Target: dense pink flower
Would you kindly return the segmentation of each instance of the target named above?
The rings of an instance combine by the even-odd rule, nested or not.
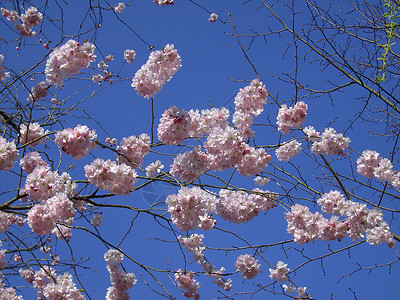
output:
[[[115,7],[114,9],[116,13],[122,13],[122,12],[125,8],[125,4],[123,3],[118,3]]]
[[[251,256],[248,254],[239,255],[235,263],[235,267],[237,271],[242,272],[241,274],[242,278],[247,279],[251,279],[258,275],[260,271],[260,264],[258,264],[258,260],[256,260]]]
[[[38,152],[29,152],[21,159],[19,164],[26,173],[32,173],[32,172],[35,168],[39,166],[46,167],[48,166],[47,162],[43,160]]]
[[[40,138],[49,132],[46,131],[45,133],[43,128],[36,122],[34,123],[30,123],[29,126],[22,124],[20,127],[20,134],[21,132],[20,141],[23,145],[24,144],[30,143],[29,146],[33,147],[39,144],[44,144],[45,142],[45,138]]]
[[[37,100],[40,100],[44,98],[48,95],[49,92],[48,91],[49,86],[48,85],[45,81],[40,81],[42,82],[39,82],[34,86],[32,88],[27,99],[31,103]]]
[[[72,233],[71,228],[67,227],[63,225],[57,225],[53,228],[52,233],[59,239],[69,241],[72,236]]]
[[[2,64],[3,64],[4,57],[1,53],[0,56],[0,81],[5,81],[8,76],[9,78],[9,73],[7,72],[5,72],[5,70]]]
[[[170,171],[173,176],[178,178],[188,183],[196,179],[206,171],[207,171],[209,167],[209,163],[207,155],[205,152],[202,152],[200,147],[196,147],[195,149],[190,151],[183,154],[178,154],[175,158]]]
[[[244,88],[239,91],[235,98],[235,110],[244,113],[251,114],[254,116],[258,116],[263,110],[264,105],[267,101],[268,93],[265,87],[262,82],[257,79],[253,79],[248,86]]]
[[[134,169],[127,165],[123,164],[118,165],[110,160],[105,161],[102,159],[95,159],[91,164],[84,167],[86,176],[90,183],[97,186],[101,189],[108,190],[112,193],[120,195],[128,194],[130,191],[135,189],[134,183],[137,181],[136,178],[137,175]]]
[[[297,142],[296,140],[292,140],[292,141],[285,143],[277,149],[276,150],[275,152],[278,159],[278,160],[287,162],[292,158],[296,156],[303,149],[299,146],[301,146],[301,143]]]
[[[2,233],[6,232],[11,225],[16,223],[17,225],[22,226],[24,223],[24,219],[12,213],[8,213],[0,211],[0,233]]]
[[[172,5],[174,4],[174,0],[153,0],[154,3],[160,6]]]
[[[20,18],[17,12],[15,11],[9,11],[8,9],[2,8],[1,9],[1,13],[3,17],[7,18],[8,21],[13,22],[17,22]]]
[[[178,70],[181,66],[181,59],[176,50],[172,44],[167,44],[162,50],[154,51],[150,54],[148,61],[138,70],[132,80],[132,86],[139,95],[145,98],[152,97],[161,90],[162,86],[168,81],[172,79],[172,77]]]
[[[209,134],[214,127],[218,127],[225,128],[229,124],[227,120],[229,117],[229,110],[223,107],[220,109],[215,108],[203,110],[202,109],[201,113],[197,110],[190,109],[189,113],[191,120],[191,125],[189,135],[196,138]]]
[[[191,121],[190,116],[184,109],[180,111],[178,107],[173,106],[163,112],[157,131],[158,138],[165,144],[179,144],[183,142],[186,137],[188,137],[189,130],[191,125]]]
[[[181,245],[191,253],[192,253],[195,260],[199,262],[202,262],[204,258],[203,254],[202,254],[205,249],[203,242],[204,235],[195,233],[196,234],[192,234],[188,237],[186,237],[178,236],[178,240]]]
[[[357,172],[363,176],[364,176],[368,178],[373,178],[375,177],[374,173],[375,169],[378,165],[381,158],[380,159],[379,155],[380,154],[375,151],[368,150],[364,150],[362,154],[357,160]]]
[[[8,170],[13,167],[14,163],[18,160],[18,151],[16,147],[14,142],[7,142],[7,140],[2,137],[0,137],[0,170],[6,171],[10,171]]]
[[[97,137],[95,130],[90,131],[86,125],[78,125],[74,128],[69,128],[59,131],[55,135],[55,142],[62,148],[64,152],[71,155],[73,158],[78,159],[85,157],[89,152],[97,147],[95,141]]]
[[[136,168],[141,165],[144,156],[148,154],[150,150],[150,137],[146,134],[143,133],[137,137],[136,136],[132,136],[122,139],[120,145],[117,149],[121,155],[119,156],[120,162],[128,165],[135,169]]]
[[[278,112],[277,119],[278,130],[286,134],[288,133],[290,128],[300,128],[302,125],[307,115],[307,105],[302,101],[301,101],[292,106],[289,109],[286,104],[282,105]]]
[[[124,58],[128,63],[132,63],[134,61],[136,54],[135,50],[126,49],[124,52]]]
[[[278,261],[277,265],[275,269],[269,269],[270,273],[269,277],[274,280],[285,282],[287,279],[287,275],[286,275],[290,270],[291,269],[287,268],[287,264],[285,264],[281,261]]]
[[[177,274],[176,272],[174,276],[177,283],[178,287],[186,291],[182,294],[187,298],[192,298],[196,300],[200,298],[200,294],[199,296],[198,291],[200,284],[195,281],[194,277],[194,273],[192,272],[184,272],[180,270],[182,269],[178,269]]]
[[[244,176],[252,176],[262,171],[266,168],[268,164],[271,160],[271,156],[267,154],[267,152],[262,148],[257,149],[253,147],[248,147],[244,152],[244,154],[240,162],[236,165],[240,174]]]
[[[25,26],[29,27],[33,27],[38,25],[42,22],[43,16],[35,7],[31,7],[27,9],[24,14],[21,15],[21,20]]]
[[[95,47],[94,45],[88,42],[82,44],[73,40],[69,40],[62,46],[53,50],[50,54],[49,58],[46,63],[46,67],[45,71],[46,75],[46,80],[49,84],[59,86],[65,78],[78,73],[83,69],[88,67],[90,63],[94,61],[96,56],[94,53]]]
[[[269,192],[265,192],[259,189],[254,189],[254,194],[249,194],[243,191],[238,191],[222,190],[218,193],[220,197],[216,205],[216,212],[221,218],[237,224],[246,223],[258,215],[260,211],[268,210],[276,205],[275,201],[277,196]]]
[[[211,194],[197,187],[190,188],[182,187],[177,194],[169,195],[166,200],[166,204],[168,205],[168,210],[171,214],[171,218],[174,224],[180,229],[186,231],[191,230],[196,228],[200,228],[204,230],[211,230],[215,224],[215,220],[210,215],[215,209],[216,198]]]
[[[210,23],[215,23],[217,21],[218,17],[219,16],[215,13],[211,13],[213,14],[210,14],[210,16],[208,20]]]
[[[27,193],[32,200],[38,201],[42,201],[53,197],[56,193],[65,191],[65,185],[62,180],[61,176],[55,171],[50,171],[49,167],[45,166],[38,166],[27,176],[26,180],[25,185],[22,192]]]
[[[344,153],[343,151],[349,147],[350,138],[344,137],[342,133],[338,134],[333,128],[326,128],[322,134],[320,140],[314,141],[312,145],[311,150],[314,154],[321,154],[325,153],[328,155],[336,155],[340,154],[343,155]]]
[[[149,164],[145,169],[146,171],[146,176],[149,177],[154,177],[156,173],[160,173],[164,166],[161,162],[162,161],[158,160],[154,162]]]

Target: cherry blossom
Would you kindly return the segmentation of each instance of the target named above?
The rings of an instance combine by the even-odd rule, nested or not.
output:
[[[258,260],[255,260],[253,257],[248,254],[239,255],[235,263],[235,267],[237,271],[241,272],[241,274],[242,278],[247,279],[251,279],[258,275],[260,271],[260,264],[258,264]]]

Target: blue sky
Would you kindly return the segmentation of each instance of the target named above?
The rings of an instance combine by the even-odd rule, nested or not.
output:
[[[63,127],[74,127],[78,124],[84,124],[97,131],[99,142],[110,136],[120,140],[127,136],[150,132],[151,100],[140,98],[129,84],[131,79],[150,54],[147,43],[160,50],[167,43],[173,43],[182,58],[182,67],[154,98],[154,110],[156,125],[164,110],[174,105],[186,110],[226,106],[232,111],[235,94],[257,76],[232,34],[234,24],[239,33],[265,32],[279,28],[279,24],[271,18],[265,8],[260,8],[261,1],[197,1],[203,8],[190,1],[176,0],[174,6],[158,7],[150,0],[125,2],[130,5],[117,16],[135,31],[146,43],[117,19],[112,11],[103,11],[101,27],[77,38],[80,42],[85,39],[96,44],[96,62],[57,91],[53,86],[50,91],[60,100],[65,100],[65,107],[69,107],[82,100],[70,116],[63,117]],[[371,246],[365,243],[349,250],[311,262],[290,276],[297,285],[307,287],[307,291],[316,299],[353,299],[355,291],[357,299],[392,299],[398,297],[399,271],[396,265],[351,273],[359,268],[386,264],[396,259],[396,252],[385,245]],[[188,270],[202,271],[185,250],[183,254],[166,222],[156,222],[152,216],[143,214],[136,218],[134,212],[121,209],[98,209],[106,217],[98,229],[103,239],[117,246],[124,237],[121,249],[136,261],[155,268],[175,270],[186,265]],[[388,157],[391,149],[385,138],[371,138],[369,130],[382,130],[382,125],[358,121],[349,129],[349,124],[364,105],[358,97],[365,95],[363,91],[350,87],[343,93],[338,93],[333,100],[326,95],[318,98],[307,97],[303,100],[310,106],[305,125],[311,125],[320,131],[330,125],[350,137],[354,149],[361,152],[365,149],[377,150],[384,157]],[[243,281],[238,274],[232,274],[233,288],[229,293],[220,293],[211,279],[202,275],[195,278],[201,283],[200,294],[202,299],[250,299],[247,293],[259,290],[258,284],[272,290],[268,269],[282,259],[292,270],[307,261],[309,257],[315,258],[351,245],[352,241],[347,238],[341,242],[318,242],[301,246],[294,243],[259,249],[264,259],[258,257],[262,273],[250,281]],[[294,47],[286,48],[293,41],[289,35],[282,34],[254,40],[248,54],[269,92],[281,103],[294,104],[294,86],[276,78],[294,74]],[[103,256],[107,249],[102,242],[82,230],[75,229],[70,244],[75,259],[89,260],[82,265],[89,269],[77,269],[81,280],[91,299],[103,299],[110,284]],[[44,78],[45,60],[35,65],[50,52],[38,44],[38,38],[23,40],[19,50],[15,50],[17,34],[1,19],[1,37],[9,43],[0,42],[0,52],[5,56],[4,65],[18,73],[33,66],[32,76],[22,78],[28,88]],[[292,239],[286,232],[285,210],[279,206],[243,225],[231,224],[218,218],[217,227],[234,233],[255,245],[265,245]],[[85,1],[73,1],[63,8],[64,24],[45,19],[39,35],[53,47],[60,42],[60,36],[75,36],[88,7]],[[282,137],[268,122],[275,124],[278,108],[270,96],[263,112],[255,121],[256,138],[249,144],[273,145],[301,135],[295,133]],[[177,192],[178,188],[156,183],[127,196],[112,197],[104,202],[144,208],[157,201],[163,201],[168,194]],[[330,68],[323,69],[319,64],[302,63],[297,73],[302,82],[321,89],[328,86],[328,81],[341,84],[346,81]],[[333,187],[317,181],[311,174],[319,174],[306,153],[301,153],[288,164],[279,163],[271,150],[272,162],[295,174],[298,167],[314,188],[326,193]],[[147,287],[146,283],[160,292],[160,286],[138,265],[126,259],[123,264],[127,272],[136,273],[139,282],[130,291],[132,298],[162,299]],[[83,160],[77,161],[64,154],[59,170],[64,170],[73,164],[70,173],[75,180],[85,180],[83,166],[91,162],[94,157],[115,159],[114,153],[99,148]],[[223,265],[229,274],[235,272],[233,264],[239,254],[254,254],[255,250],[219,251],[208,249],[204,252],[208,260],[218,269]],[[244,247],[246,243],[231,234],[215,229],[205,233],[204,245],[214,248]],[[111,53],[116,57],[109,65],[109,70],[118,75],[113,84],[97,86],[87,79],[97,71],[93,69],[99,60]],[[171,284],[172,274],[154,272],[173,297],[182,299],[181,292]],[[17,176],[2,172],[0,176],[2,193],[11,186],[15,189]],[[143,166],[160,158],[168,171],[173,159],[152,153],[144,159]],[[235,175],[231,183],[248,189],[254,188],[253,179]],[[67,259],[71,254],[66,244],[53,238],[53,249]],[[45,146],[37,147],[57,161],[59,153],[50,139]],[[352,174],[349,160],[339,160],[332,163],[344,174]],[[131,65],[123,62],[124,49],[134,49],[137,53],[135,61]],[[356,191],[373,202],[380,196],[365,188]],[[384,214],[395,232],[398,227],[397,215]],[[274,192],[284,193],[279,184],[272,181],[264,188]],[[47,14],[55,19],[60,13],[56,6],[48,5]],[[260,290],[251,299],[267,299],[274,295]],[[208,23],[209,12],[216,12],[222,19],[213,24]],[[21,288],[19,293],[28,299],[36,293],[33,289]],[[25,106],[27,91],[20,86],[18,90],[20,102]],[[283,7],[276,7],[285,20],[291,17],[288,10]],[[81,33],[94,26],[88,17],[81,27]],[[80,218],[74,225],[92,229],[86,220]],[[172,154],[182,152],[174,147],[162,147],[162,151]],[[10,285],[23,286],[23,282],[11,276]],[[300,15],[296,27],[307,21],[305,13]],[[244,49],[248,49],[251,39],[241,38]],[[292,189],[291,194],[300,197],[305,196],[300,190]],[[313,212],[320,210],[317,206],[305,201]],[[6,1],[0,1],[1,6],[11,9],[12,5]],[[384,205],[397,208],[389,197]],[[48,130],[61,130],[60,124],[55,124]],[[231,172],[217,173],[227,180]],[[307,49],[299,43],[298,51],[303,53]],[[42,111],[35,111],[36,117],[47,114]],[[275,291],[282,292],[279,284],[275,284]],[[202,142],[193,140],[187,143],[198,145]],[[71,271],[61,265],[59,271]],[[9,193],[0,198],[6,202]],[[373,182],[373,186],[382,187],[378,182]],[[281,197],[283,202],[288,202],[286,197]],[[44,105],[51,105],[48,98]],[[27,1],[23,7],[30,7]],[[351,156],[354,163],[357,156]],[[89,189],[81,192],[91,193]]]

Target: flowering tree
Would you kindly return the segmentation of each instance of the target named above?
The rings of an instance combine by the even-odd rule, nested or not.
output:
[[[0,141],[1,194],[0,214],[1,248],[0,255],[0,299],[78,299],[129,299],[131,295],[149,295],[166,298],[262,299],[271,296],[301,299],[348,298],[369,297],[377,284],[384,285],[387,299],[399,294],[397,281],[399,256],[396,250],[399,188],[398,145],[399,130],[397,24],[400,7],[396,1],[348,1],[339,7],[308,1],[226,1],[218,4],[199,1],[148,0],[141,3],[115,3],[99,0],[70,4],[58,1],[1,1],[0,82],[2,135]],[[235,94],[226,101],[200,101],[200,97],[225,96],[224,88]],[[220,82],[213,78],[213,63],[207,51],[216,56]]]

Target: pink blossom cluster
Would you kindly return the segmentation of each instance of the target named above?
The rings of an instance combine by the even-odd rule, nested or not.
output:
[[[104,218],[104,215],[100,213],[95,213],[97,214],[93,214],[92,218],[91,223],[94,227],[99,227],[102,222]]]
[[[5,72],[4,66],[2,65],[3,63],[4,57],[1,53],[0,55],[0,81],[5,81],[8,76],[9,78],[9,72]]]
[[[215,23],[218,19],[218,15],[215,13],[211,13],[208,20],[210,23]]]
[[[78,125],[74,128],[67,128],[61,131],[58,131],[55,135],[55,141],[62,149],[66,153],[70,155],[75,159],[80,159],[86,156],[89,152],[97,147],[95,142],[97,135],[94,130],[90,131],[86,125]]]
[[[6,171],[10,171],[8,170],[13,167],[14,163],[18,160],[18,151],[14,142],[7,142],[7,140],[2,137],[0,137],[0,170]]]
[[[220,268],[220,270],[216,270],[214,266],[205,259],[203,252],[205,250],[205,246],[203,245],[203,241],[204,235],[200,234],[192,234],[191,236],[187,237],[178,236],[178,240],[180,244],[192,254],[195,261],[199,263],[202,267],[206,275],[216,280],[213,282],[226,291],[229,291],[232,285],[230,279],[225,280],[222,276],[226,268]]]
[[[253,122],[253,116],[257,116],[262,113],[264,105],[267,101],[268,93],[265,87],[262,82],[257,79],[253,79],[247,87],[240,89],[238,93],[235,98],[235,112],[233,116],[233,122],[243,135],[246,138],[252,135],[252,132],[250,128]]]
[[[111,147],[114,147],[117,143],[117,139],[115,138],[108,137],[105,139],[105,143]]]
[[[257,149],[253,147],[248,146],[244,153],[243,157],[240,161],[236,166],[240,174],[244,176],[252,176],[262,171],[266,168],[268,164],[271,160],[271,156],[266,152],[264,148],[259,148]]]
[[[57,224],[53,229],[51,232],[54,235],[59,239],[68,241],[70,240],[72,236],[72,232],[71,228],[61,224]]]
[[[350,200],[345,200],[344,196],[338,191],[332,191],[323,195],[317,202],[321,206],[321,210],[326,213],[332,214],[330,221],[317,212],[313,214],[309,210],[309,208],[299,204],[292,206],[291,212],[287,213],[285,217],[288,223],[287,231],[293,236],[296,242],[302,244],[319,239],[326,241],[337,239],[339,241],[343,239],[346,235],[352,238],[354,241],[363,238],[365,232],[367,235],[367,242],[374,245],[386,242],[390,248],[395,244],[388,225],[383,220],[383,215],[381,211],[377,209],[368,209],[365,204],[361,204]],[[338,216],[346,218],[340,221]]]
[[[170,173],[174,176],[182,180],[187,183],[197,179],[202,174],[209,169],[209,164],[208,157],[206,153],[201,151],[201,147],[196,147],[195,149],[188,152],[182,154],[178,154],[174,159],[172,166],[171,164],[171,169]]]
[[[344,155],[343,151],[349,147],[350,139],[345,137],[341,133],[337,133],[333,128],[326,128],[322,134],[318,132],[312,127],[305,127],[304,131],[309,139],[313,142],[311,150],[314,154],[321,154],[325,153],[328,155]]]
[[[194,279],[194,275],[196,275],[192,272],[184,272],[180,269],[178,269],[174,276],[176,281],[179,288],[184,290],[186,291],[182,294],[187,298],[192,298],[196,300],[200,298],[200,294],[199,296],[198,291],[200,284]]]
[[[242,278],[247,279],[251,279],[258,275],[260,271],[260,264],[258,264],[258,261],[248,254],[239,255],[235,263],[235,267],[237,271],[242,272],[241,274]]]
[[[82,300],[86,299],[79,291],[76,286],[72,279],[73,279],[72,275],[68,273],[65,273],[61,275],[57,275],[56,271],[52,268],[45,265],[43,265],[39,271],[34,272],[29,269],[22,270],[22,269],[19,270],[20,276],[24,278],[27,282],[33,284],[33,287],[38,290],[38,299],[77,300]]]
[[[152,97],[161,90],[162,86],[168,81],[172,79],[172,77],[178,70],[181,66],[181,59],[176,50],[173,44],[168,44],[161,50],[153,51],[150,55],[146,63],[136,73],[132,80],[132,86],[139,95],[146,98]],[[174,4],[167,1],[158,1],[170,4]]]
[[[71,39],[62,46],[53,50],[50,54],[49,58],[46,63],[46,67],[45,72],[46,76],[46,80],[49,84],[58,86],[62,83],[64,79],[72,75],[77,74],[81,70],[88,67],[90,63],[94,61],[96,56],[94,53],[95,47],[92,43],[86,42],[82,44],[78,42]]]
[[[124,52],[124,57],[125,61],[129,62],[127,63],[132,63],[134,60],[136,56],[136,54],[135,50],[127,49]]]
[[[117,149],[120,154],[119,158],[121,163],[125,163],[135,169],[136,168],[141,165],[144,156],[148,154],[150,150],[150,138],[147,134],[143,133],[137,137],[135,136],[126,137],[121,140],[120,146],[117,147]]]
[[[123,259],[124,255],[119,251],[115,249],[110,249],[105,253],[104,258],[107,263],[107,270],[109,271],[111,284],[112,284],[107,290],[106,300],[127,300],[131,298],[127,292],[127,290],[133,287],[133,285],[137,283],[136,276],[132,273],[127,273],[120,269],[118,265]]]
[[[173,106],[163,112],[157,131],[157,134],[159,139],[162,143],[171,145],[176,144],[181,144],[188,135],[191,124],[191,119],[189,113],[184,110],[180,111],[178,107]]]
[[[204,147],[209,155],[210,165],[211,170],[224,170],[233,166],[239,163],[243,156],[244,151],[247,147],[242,137],[237,130],[229,126],[225,127],[226,128],[215,127],[208,136],[206,142],[204,143]]]
[[[4,281],[4,277],[2,273],[0,271],[0,298],[6,300],[23,300],[22,296],[17,296],[15,289],[12,287],[5,287]],[[5,252],[5,250],[2,250],[0,255],[2,260],[1,263],[1,264],[6,263],[6,261],[2,259],[6,258],[5,257],[3,251]],[[4,264],[4,267],[2,264],[1,268],[3,270],[6,265]],[[0,244],[1,246],[1,242]]]
[[[97,66],[102,70],[101,74],[97,74],[92,76],[91,79],[93,82],[98,83],[101,85],[100,83],[101,81],[105,81],[111,78],[112,76],[112,72],[108,70],[109,64],[108,66],[104,60],[100,60]],[[113,59],[113,57],[111,53],[110,55],[105,58],[107,62]],[[110,79],[110,83],[112,82]],[[111,54],[111,58],[110,56]]]
[[[69,200],[65,193],[57,193],[55,196],[43,202],[32,207],[28,212],[28,216],[27,221],[29,226],[33,232],[39,235],[44,235],[50,233],[55,227],[57,221],[61,222],[72,223],[75,212],[73,204],[71,200]],[[59,227],[59,232],[54,233],[59,238],[70,237],[70,229]],[[63,237],[63,233],[65,233],[64,237]],[[67,241],[69,238],[65,238]]]
[[[135,189],[134,183],[137,181],[136,178],[137,175],[134,169],[127,165],[123,163],[118,165],[110,160],[105,161],[102,159],[95,159],[91,164],[84,166],[85,174],[90,183],[104,190],[108,190],[112,193],[117,195],[121,195],[128,194],[130,191]]]
[[[389,181],[393,185],[397,187],[400,186],[400,173],[392,170],[393,166],[390,160],[385,158],[381,158],[379,154],[375,151],[365,150],[357,160],[357,172],[363,176],[370,178],[376,178],[385,181]]]
[[[280,281],[281,282],[285,282],[287,279],[287,275],[286,275],[290,270],[284,262],[278,260],[277,265],[274,269],[271,268],[269,269],[270,273],[269,277],[274,280]]]
[[[292,158],[296,156],[302,150],[301,145],[302,144],[296,141],[297,140],[292,140],[292,141],[285,143],[281,146],[275,151],[277,157],[279,161],[283,161],[287,162]]]
[[[50,171],[49,166],[43,166],[39,165],[33,169],[33,170],[27,177],[24,187],[21,192],[28,194],[31,199],[35,201],[43,201],[50,198],[54,196],[58,193],[65,192],[68,196],[72,196],[75,192],[76,184],[71,181],[71,177],[67,173],[63,173],[61,176],[55,171]]]
[[[209,230],[213,228],[216,222],[210,215],[215,209],[216,197],[208,192],[197,187],[190,188],[182,187],[177,194],[169,195],[166,200],[166,204],[168,205],[168,210],[171,214],[171,218],[174,224],[181,230],[186,231],[198,228],[205,230]]]
[[[23,218],[12,213],[8,213],[1,211],[0,212],[0,233],[3,233],[7,231],[10,225],[11,226],[12,224],[16,224],[19,226],[23,226],[24,224],[24,218]],[[0,245],[1,247],[1,243]]]
[[[114,11],[117,13],[123,13],[121,12],[125,9],[125,5],[122,1],[121,3],[119,3],[115,6]]]
[[[161,162],[162,161],[158,160],[154,162],[149,164],[145,169],[146,171],[146,176],[149,177],[154,177],[156,173],[160,173],[164,166]]]
[[[267,184],[270,180],[270,179],[265,177],[257,176],[258,177],[254,178],[254,183],[257,185],[262,186]]]
[[[224,128],[229,125],[227,120],[230,114],[228,109],[223,107],[220,109],[215,108],[203,110],[200,112],[196,109],[197,110],[190,109],[189,113],[191,120],[191,125],[190,129],[189,136],[197,138],[203,136],[208,135],[214,127],[219,127]]]
[[[39,82],[34,86],[32,88],[27,99],[27,101],[28,101],[32,103],[36,101],[36,100],[40,100],[44,98],[49,94],[48,89],[49,87],[45,81],[40,81],[42,82]]]
[[[21,124],[20,129],[20,142],[25,145],[29,143],[29,146],[33,147],[39,144],[43,144],[45,143],[45,139],[40,137],[42,137],[49,132],[48,131],[44,132],[44,129],[36,122],[34,123],[30,123],[28,126],[24,124]]]
[[[35,7],[29,7],[20,17],[16,11],[10,11],[4,8],[1,8],[1,12],[2,16],[6,18],[10,21],[15,23],[15,27],[19,32],[19,34],[25,37],[32,37],[37,33],[31,30],[33,27],[38,25],[42,22],[43,16]],[[17,24],[18,20],[21,20],[21,24]]]
[[[249,194],[243,191],[220,190],[219,195],[219,199],[216,205],[216,213],[223,219],[238,224],[248,222],[258,215],[260,211],[265,211],[275,206],[276,195],[267,191],[263,191],[257,188],[252,191],[255,193]]]
[[[160,6],[172,5],[174,4],[174,0],[153,0],[154,3]]]
[[[285,284],[282,285],[282,287],[286,293],[292,293],[296,291],[298,296],[300,297],[304,297],[306,292],[305,292],[307,288],[305,287],[297,287],[292,286],[292,283],[290,283],[289,286]]]
[[[278,130],[285,134],[289,133],[289,128],[300,128],[302,125],[307,115],[307,111],[308,107],[303,101],[299,101],[295,105],[288,108],[286,104],[282,105],[278,112],[277,119]]]

